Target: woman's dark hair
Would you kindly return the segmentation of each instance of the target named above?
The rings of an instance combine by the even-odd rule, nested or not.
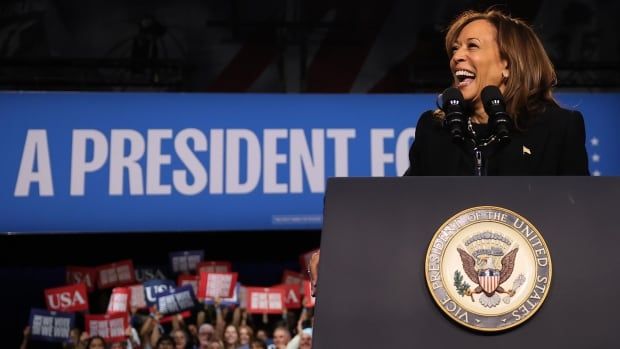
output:
[[[250,342],[250,347],[254,346],[255,345],[259,345],[261,348],[266,349],[267,349],[267,347],[266,343],[261,340],[257,339],[255,339]]]
[[[104,347],[108,345],[107,344],[104,338],[100,336],[96,335],[89,338],[86,344],[86,349],[89,349],[91,344],[93,341],[98,339],[101,340],[104,346]]]
[[[157,341],[155,347],[155,349],[159,349],[160,344],[165,341],[166,341],[170,342],[173,346],[175,345],[175,341],[174,340],[171,336],[167,334],[163,334]]]

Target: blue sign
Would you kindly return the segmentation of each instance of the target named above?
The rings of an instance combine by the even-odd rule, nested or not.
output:
[[[53,312],[42,309],[31,308],[29,320],[30,332],[30,336],[32,340],[52,342],[67,342],[70,338],[70,330],[74,327],[75,321],[75,315],[70,313]]]
[[[50,93],[0,93],[0,163],[0,232],[55,232],[172,231],[311,229],[321,228],[323,197],[327,178],[334,176],[400,176],[408,167],[408,150],[414,136],[417,119],[422,112],[434,107],[435,95],[292,95],[246,94]],[[620,139],[613,134],[620,128],[620,121],[615,112],[620,96],[616,94],[562,94],[558,96],[564,105],[580,110],[585,115],[591,172],[595,175],[620,175]]]
[[[171,263],[172,271],[176,273],[188,273],[191,271],[195,271],[198,263],[202,262],[204,259],[204,251],[200,250],[194,250],[192,251],[183,251],[173,252],[169,253]]]
[[[178,313],[187,310],[191,309],[197,304],[195,295],[191,285],[186,285],[174,289],[170,289],[161,293],[157,294],[156,299],[157,309],[160,313],[165,315]]]
[[[157,304],[157,299],[158,295],[163,294],[168,291],[172,291],[176,288],[176,284],[170,280],[165,280],[153,279],[143,283],[145,294],[145,300],[149,308]]]

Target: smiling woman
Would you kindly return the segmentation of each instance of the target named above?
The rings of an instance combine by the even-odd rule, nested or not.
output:
[[[409,152],[410,166],[405,175],[588,175],[588,162],[585,146],[585,130],[583,117],[579,112],[562,109],[553,97],[552,89],[556,82],[556,76],[553,65],[535,32],[524,22],[494,10],[483,12],[467,11],[458,16],[448,29],[445,40],[445,46],[450,59],[449,63],[453,78],[453,88],[445,93],[455,98],[449,102],[449,109],[428,111],[421,116],[417,124],[415,140]],[[465,135],[457,138],[450,136],[455,134],[454,125],[463,128],[455,133]],[[501,117],[502,126],[497,125]],[[446,127],[446,119],[451,124]]]

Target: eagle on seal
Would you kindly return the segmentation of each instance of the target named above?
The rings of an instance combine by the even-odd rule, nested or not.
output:
[[[487,307],[493,307],[499,304],[499,297],[495,293],[508,293],[511,297],[515,294],[514,290],[505,291],[501,285],[509,279],[513,272],[516,257],[518,250],[518,246],[501,258],[501,269],[496,269],[491,256],[480,256],[477,263],[475,258],[462,249],[458,248],[464,270],[469,279],[478,285],[474,290],[467,289],[465,294],[470,296],[474,302],[473,295],[482,293],[480,302]]]

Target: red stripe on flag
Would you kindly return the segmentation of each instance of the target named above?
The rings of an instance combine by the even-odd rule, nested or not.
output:
[[[361,69],[392,7],[393,0],[383,1],[369,5],[365,3],[352,0],[339,2],[335,22],[324,39],[308,71],[307,86],[307,92],[349,92],[358,76]]]
[[[275,35],[264,30],[257,33],[248,40],[217,78],[214,83],[207,88],[207,91],[216,92],[247,92],[254,83],[266,69],[276,58],[278,50],[273,41],[264,40],[264,38]],[[263,37],[263,41],[258,39]]]

